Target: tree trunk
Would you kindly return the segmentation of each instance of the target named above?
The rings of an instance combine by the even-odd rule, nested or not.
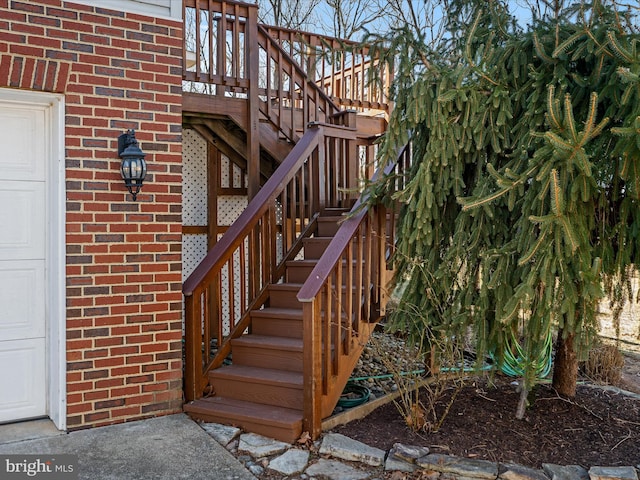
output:
[[[520,397],[517,408],[516,415],[516,419],[520,420],[524,419],[528,402],[529,389],[525,385],[525,380],[521,378],[519,387],[520,389]]]
[[[552,386],[559,394],[569,397],[574,397],[576,393],[577,380],[578,374],[578,361],[574,346],[574,334],[568,334],[566,339],[563,339],[563,330],[559,330],[556,345]]]

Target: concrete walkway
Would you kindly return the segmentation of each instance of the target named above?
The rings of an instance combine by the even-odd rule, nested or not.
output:
[[[105,480],[151,480],[178,479],[255,480],[254,476],[229,452],[186,415],[179,414],[169,416],[104,427],[72,432],[68,434],[57,434],[43,430],[44,438],[16,441],[16,437],[9,433],[9,426],[0,426],[0,456],[8,454],[73,454],[78,456],[78,479]],[[11,426],[14,430],[19,424]],[[23,428],[29,428],[26,422]]]

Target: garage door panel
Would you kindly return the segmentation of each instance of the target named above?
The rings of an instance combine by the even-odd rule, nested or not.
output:
[[[45,314],[42,298],[45,294],[44,275],[44,261],[33,260],[31,261],[0,261],[0,312],[0,339],[5,340],[28,338],[45,337],[45,326],[42,320]]]
[[[12,226],[9,228],[0,228],[0,260],[35,259],[33,258],[43,259],[45,254],[45,238],[43,234],[45,222],[45,186],[43,182],[24,182],[0,181],[0,207],[0,225]]]
[[[45,131],[45,109],[41,106],[28,106],[24,105],[16,106],[6,102],[2,107],[2,115],[0,115],[0,145],[2,145],[2,155],[0,155],[0,169],[3,179],[12,180],[31,180],[43,181],[45,177],[45,172],[43,159],[46,155],[45,146],[45,141],[34,141],[34,139],[46,140],[41,138]]]
[[[30,418],[40,416],[46,411],[46,397],[41,393],[46,390],[45,375],[45,370],[39,366],[45,362],[45,340],[41,338],[7,342],[0,342],[0,365],[8,365],[12,367],[0,369],[0,418],[0,422],[6,422],[18,418]]]
[[[51,162],[53,145],[51,141],[52,130],[51,101],[48,97],[0,89],[0,144],[2,148],[0,155],[0,422],[46,416],[49,389],[47,370],[48,325],[49,285],[47,278],[49,266],[47,254],[51,240],[48,236],[49,222],[47,197],[50,186]]]

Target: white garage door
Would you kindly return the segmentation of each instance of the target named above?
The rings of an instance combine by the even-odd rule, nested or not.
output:
[[[50,158],[50,124],[46,106],[4,100],[0,93],[0,422],[5,422],[47,415],[48,386],[47,375],[47,319],[46,315],[48,292],[46,277],[47,214],[46,195],[47,166]]]

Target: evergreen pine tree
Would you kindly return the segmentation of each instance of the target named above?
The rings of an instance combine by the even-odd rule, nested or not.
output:
[[[413,163],[407,187],[396,192],[391,176],[368,186],[374,202],[402,202],[395,257],[396,279],[400,305],[389,315],[389,328],[408,333],[413,340],[427,339],[427,350],[441,338],[462,338],[472,328],[479,359],[490,352],[501,365],[517,341],[522,355],[522,396],[517,415],[522,417],[527,395],[540,374],[539,359],[544,356],[552,334],[557,336],[553,385],[564,395],[575,395],[578,359],[586,354],[595,337],[597,305],[606,293],[620,306],[631,294],[627,280],[637,264],[640,247],[640,37],[634,29],[630,12],[617,11],[615,3],[598,0],[562,9],[555,18],[536,19],[525,31],[508,15],[507,2],[452,1],[452,33],[443,49],[430,46],[420,34],[401,29],[378,41],[393,57],[397,72],[391,94],[395,106],[380,151],[380,161],[391,161],[400,147],[411,142]],[[455,19],[471,11],[475,20],[464,29]]]

